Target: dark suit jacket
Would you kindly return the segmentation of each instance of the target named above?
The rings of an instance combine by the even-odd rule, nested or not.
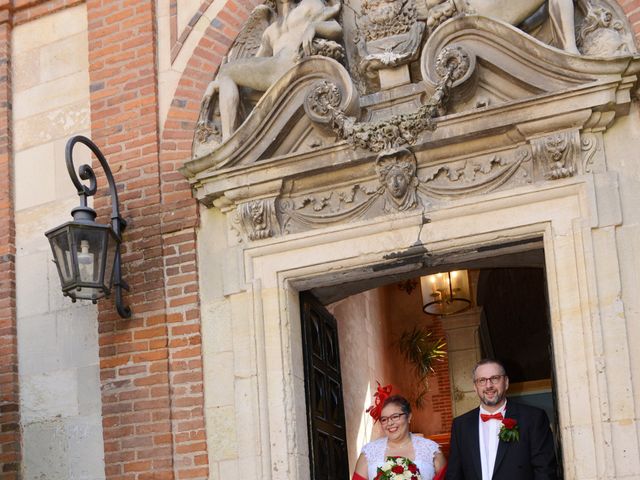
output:
[[[507,405],[505,417],[517,420],[519,427],[520,441],[499,442],[492,480],[556,480],[556,462],[553,439],[547,415],[543,410],[509,401]],[[479,407],[454,419],[452,427],[451,441],[446,480],[482,480],[479,446],[479,429],[478,425]]]

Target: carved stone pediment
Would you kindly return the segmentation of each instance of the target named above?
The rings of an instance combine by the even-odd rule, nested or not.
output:
[[[339,86],[341,94],[339,108],[346,112],[355,113],[358,106],[358,94],[347,71],[336,61],[325,57],[313,56],[303,60],[279,79],[261,98],[255,108],[241,126],[220,146],[216,145],[185,164],[184,173],[188,176],[205,170],[226,168],[253,163],[264,157],[273,157],[275,151],[282,151],[281,144],[291,145],[286,153],[295,152],[301,149],[301,136],[313,138],[314,134],[312,131],[315,127],[304,113],[304,103],[312,85],[324,79],[329,80]],[[284,138],[293,131],[296,141]],[[310,148],[319,147],[310,139]]]
[[[466,16],[453,19],[440,27],[430,36],[422,53],[421,65],[423,77],[431,88],[437,83],[437,56],[446,46],[453,45],[462,48],[471,56],[475,67],[467,76],[456,83],[457,96],[450,106],[449,112],[462,112],[524,99],[534,98],[547,94],[578,88],[582,85],[599,82],[616,81],[623,77],[637,74],[639,66],[636,58],[631,55],[602,58],[571,55],[546,45],[516,28],[502,22],[479,16]]]
[[[256,241],[303,231],[418,210],[428,213],[458,200],[502,190],[567,179],[606,168],[602,150],[602,133],[621,115],[626,115],[637,87],[640,56],[629,53],[600,58],[570,54],[553,47],[506,23],[478,15],[452,17],[430,33],[421,49],[414,81],[373,93],[359,94],[351,70],[334,60],[314,55],[302,60],[266,91],[253,111],[227,141],[186,163],[181,171],[190,179],[196,197],[206,206],[217,206],[229,215],[229,224],[242,241]]]

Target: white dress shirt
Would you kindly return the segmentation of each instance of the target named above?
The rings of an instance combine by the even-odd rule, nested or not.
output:
[[[491,480],[493,474],[499,441],[498,433],[502,424],[501,420],[493,419],[483,422],[479,414],[478,420],[479,424],[479,441],[482,472],[482,480]],[[505,415],[506,406],[506,402],[501,408],[495,412],[489,412],[480,405],[480,414],[494,414],[499,412]]]

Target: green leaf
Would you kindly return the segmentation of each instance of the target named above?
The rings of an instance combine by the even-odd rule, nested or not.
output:
[[[417,384],[415,404],[417,408],[422,408],[429,388],[428,383],[428,376],[435,372],[433,366],[436,361],[441,361],[445,358],[447,353],[445,349],[446,345],[443,338],[434,339],[431,331],[425,327],[414,327],[413,329],[403,332],[398,341],[398,348],[403,355],[406,361],[411,367],[418,380]]]

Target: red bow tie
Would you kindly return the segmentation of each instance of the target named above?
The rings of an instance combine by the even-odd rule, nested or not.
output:
[[[499,413],[491,414],[480,414],[480,416],[483,422],[485,422],[492,419],[501,420],[504,418],[501,412],[497,412]]]

